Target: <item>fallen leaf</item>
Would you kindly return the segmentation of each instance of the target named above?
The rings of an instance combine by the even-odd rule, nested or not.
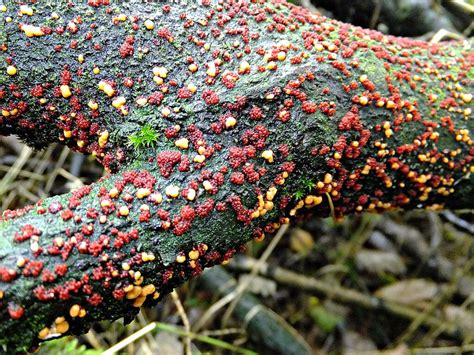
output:
[[[382,287],[375,292],[375,295],[386,300],[390,300],[398,303],[407,304],[415,304],[432,299],[439,291],[439,285],[431,281],[423,279],[412,279],[410,280],[404,280]]]
[[[261,295],[265,297],[273,295],[276,293],[277,286],[275,281],[259,276],[252,277],[251,275],[247,274],[242,274],[239,278],[239,284],[246,282],[250,278],[252,278],[246,290],[252,293]]]
[[[314,239],[310,233],[300,228],[296,228],[292,230],[290,236],[290,240],[289,242],[291,250],[297,253],[302,255],[306,255],[310,253],[314,246]]]
[[[357,253],[355,257],[355,261],[356,265],[359,270],[374,274],[380,274],[387,273],[397,275],[403,275],[406,271],[406,267],[403,261],[399,255],[393,252],[390,252],[374,250],[362,249]]]
[[[447,304],[443,310],[447,320],[453,322],[451,323],[457,324],[459,328],[461,328],[464,334],[474,334],[474,313],[458,306]]]
[[[358,333],[354,331],[349,330],[343,332],[343,338],[342,338],[344,350],[343,351],[344,354],[350,354],[354,352],[357,353],[364,352],[368,352],[377,350],[376,344],[369,338]]]

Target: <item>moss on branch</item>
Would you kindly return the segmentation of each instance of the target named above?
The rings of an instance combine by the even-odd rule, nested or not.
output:
[[[176,286],[201,272],[202,268],[226,261],[247,241],[272,233],[282,224],[311,213],[323,216],[331,213],[328,195],[338,217],[355,212],[406,208],[473,207],[473,200],[465,191],[472,191],[472,103],[473,55],[468,43],[446,43],[434,44],[387,36],[331,20],[278,0],[258,3],[204,1],[178,6],[171,2],[133,3],[93,0],[52,4],[44,0],[20,6],[14,1],[5,1],[0,10],[0,135],[16,134],[35,148],[59,141],[77,151],[96,156],[111,174],[98,182],[66,195],[54,197],[17,211],[5,211],[0,222],[0,344],[9,352],[29,349],[46,339],[85,332],[93,322],[103,319],[132,318],[142,305],[153,305]]]

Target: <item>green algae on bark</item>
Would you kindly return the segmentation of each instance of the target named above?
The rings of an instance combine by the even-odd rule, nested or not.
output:
[[[0,135],[15,134],[37,149],[58,141],[77,151],[94,155],[111,173],[98,182],[71,193],[47,199],[18,211],[5,211],[0,222],[0,344],[6,352],[27,350],[47,339],[86,332],[93,322],[103,319],[132,318],[142,305],[152,306],[175,287],[207,267],[226,261],[248,241],[272,233],[282,224],[311,213],[323,216],[331,213],[329,197],[337,216],[364,211],[382,211],[394,208],[472,207],[473,172],[472,109],[473,54],[468,43],[457,42],[434,44],[387,36],[331,20],[282,1],[223,1],[133,3],[103,0],[49,2],[40,0],[29,2],[3,1],[0,6]]]

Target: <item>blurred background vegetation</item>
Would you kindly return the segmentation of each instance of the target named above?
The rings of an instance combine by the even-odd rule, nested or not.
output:
[[[426,211],[396,212],[380,215],[360,214],[338,221],[311,218],[300,224],[281,231],[275,237],[248,245],[247,250],[225,266],[213,269],[177,290],[154,309],[143,309],[138,317],[126,326],[123,321],[98,323],[89,333],[78,338],[65,338],[47,343],[39,350],[39,354],[99,354],[103,352],[127,354],[167,354],[198,353],[227,354],[241,353],[282,354],[379,354],[453,354],[474,353],[474,211],[438,212]],[[469,38],[473,31],[474,0],[372,0],[357,1],[337,0],[292,1],[343,21],[395,35],[409,36],[435,41],[453,38]],[[35,153],[12,137],[1,137],[0,142],[0,210],[17,208],[55,194],[60,194],[96,180],[103,174],[102,168],[94,161],[56,145]]]

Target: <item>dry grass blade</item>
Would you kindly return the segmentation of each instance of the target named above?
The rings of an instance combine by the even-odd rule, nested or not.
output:
[[[0,196],[4,194],[6,191],[10,190],[10,184],[15,180],[33,152],[31,148],[25,146],[16,160],[14,164],[11,168],[6,174],[0,182]]]
[[[44,191],[46,194],[49,194],[54,183],[60,170],[64,164],[71,150],[67,149],[63,149],[61,152],[60,156],[55,165],[53,170],[49,175],[47,182],[45,186]]]
[[[157,323],[153,322],[146,326],[129,336],[121,341],[110,348],[103,352],[103,355],[112,355],[116,353],[127,346],[146,334],[152,331],[156,328],[156,324]]]
[[[174,289],[172,293],[171,291],[171,296],[183,323],[185,331],[189,334],[191,329],[189,321],[183,306],[177,293]],[[191,339],[189,336],[185,336],[185,351],[186,355],[191,355]]]
[[[464,39],[464,37],[463,36],[453,32],[448,31],[444,29],[441,29],[436,33],[430,41],[430,43],[438,43],[444,39],[446,38],[458,40]]]
[[[464,11],[469,14],[474,15],[474,5],[462,0],[450,0],[450,2],[454,4],[460,8]]]

